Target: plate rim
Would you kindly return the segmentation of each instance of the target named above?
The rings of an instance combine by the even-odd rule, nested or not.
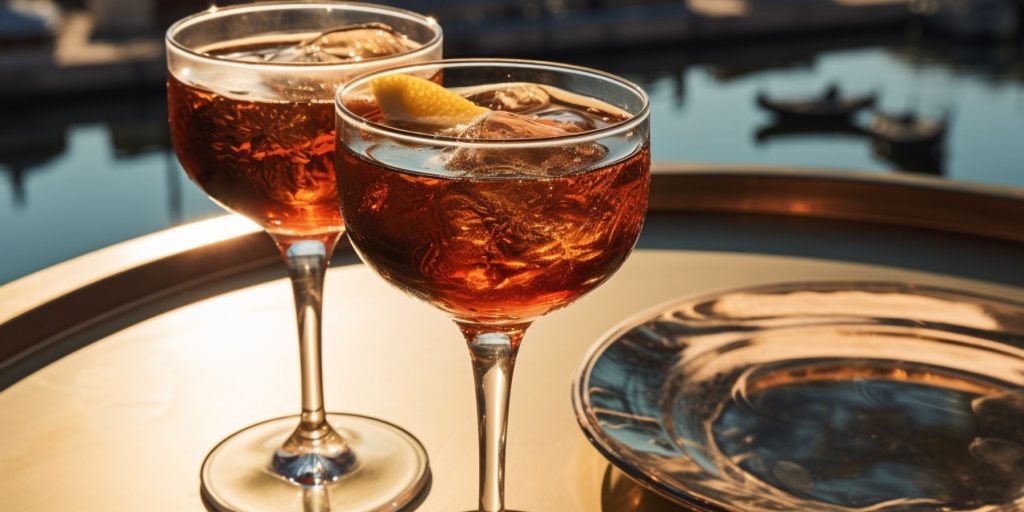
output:
[[[626,333],[646,321],[682,304],[700,302],[731,293],[759,291],[789,287],[794,289],[831,286],[835,287],[856,285],[920,291],[928,291],[965,296],[1011,306],[1024,311],[1024,301],[1002,296],[908,281],[830,279],[769,282],[757,285],[716,287],[711,290],[682,295],[656,304],[626,317],[602,335],[587,349],[574,375],[571,387],[571,397],[576,421],[586,439],[608,462],[644,488],[676,504],[686,507],[698,507],[695,512],[740,512],[716,500],[683,492],[625,462],[615,449],[598,435],[601,430],[588,421],[590,406],[586,388],[595,365],[604,353]]]

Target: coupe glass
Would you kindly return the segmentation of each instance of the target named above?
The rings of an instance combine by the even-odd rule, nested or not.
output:
[[[607,280],[628,257],[640,232],[646,211],[650,178],[648,98],[641,88],[612,75],[575,66],[516,60],[451,60],[379,70],[355,79],[339,90],[336,171],[342,212],[353,247],[370,267],[399,289],[444,311],[455,321],[468,344],[476,387],[480,459],[479,511],[503,512],[504,449],[510,384],[519,343],[530,323],[548,312],[566,306]],[[431,130],[407,118],[396,128],[374,105],[373,90],[380,84],[406,81],[380,78],[397,73],[431,79],[479,104],[495,109],[520,111],[518,115],[483,114],[465,125]],[[430,94],[412,94],[410,102]]]
[[[239,431],[220,443],[205,459],[201,473],[203,499],[219,510],[305,510],[326,505],[343,510],[396,510],[416,497],[430,478],[425,451],[417,440],[395,425],[362,416],[325,413],[322,395],[320,325],[324,272],[344,226],[338,210],[333,165],[335,139],[333,101],[336,89],[351,77],[381,67],[441,58],[442,33],[435,21],[415,13],[367,4],[279,2],[210,9],[177,22],[167,32],[169,118],[175,151],[189,176],[217,203],[260,224],[275,241],[287,265],[293,288],[297,315],[301,369],[301,414],[267,421]]]

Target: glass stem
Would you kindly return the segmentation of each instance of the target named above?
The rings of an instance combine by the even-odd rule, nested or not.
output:
[[[468,344],[471,356],[476,393],[479,445],[479,512],[504,512],[504,470],[507,418],[511,384],[518,346],[528,324],[493,327],[459,323]]]
[[[323,397],[321,343],[321,322],[323,287],[326,269],[338,235],[318,240],[277,240],[287,265],[295,300],[299,340],[302,410],[298,427],[284,444],[275,454],[272,466],[279,474],[290,480],[307,485],[315,485],[338,478],[354,465],[355,459],[345,441],[327,422]]]
[[[293,290],[298,328],[302,392],[302,408],[300,427],[314,437],[319,436],[321,429],[326,422],[323,399],[321,341],[321,323],[323,286],[327,261],[326,247],[321,243],[316,241],[303,241],[292,244],[285,252],[286,260]]]

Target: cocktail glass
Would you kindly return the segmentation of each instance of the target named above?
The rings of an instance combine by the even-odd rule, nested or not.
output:
[[[321,510],[326,505],[341,510],[396,510],[414,499],[430,479],[426,453],[418,441],[403,430],[383,421],[356,415],[325,413],[321,377],[321,309],[324,272],[344,226],[338,210],[333,165],[335,140],[333,102],[337,88],[351,77],[380,67],[437,59],[441,56],[442,31],[434,20],[411,12],[366,4],[319,2],[271,2],[210,9],[177,22],[167,32],[169,118],[175,151],[189,176],[217,203],[260,224],[277,244],[288,268],[294,293],[298,324],[302,394],[301,414],[271,420],[245,428],[222,441],[205,459],[201,473],[203,499],[220,510]]]
[[[517,60],[453,60],[385,69],[356,78],[339,91],[336,170],[342,212],[353,247],[367,264],[397,288],[444,311],[458,324],[469,347],[476,387],[480,459],[480,512],[503,512],[504,449],[510,384],[520,340],[534,319],[567,305],[607,280],[626,260],[640,233],[647,206],[650,164],[647,96],[640,88],[613,75],[574,66]],[[429,82],[433,80],[477,104],[469,105]]]

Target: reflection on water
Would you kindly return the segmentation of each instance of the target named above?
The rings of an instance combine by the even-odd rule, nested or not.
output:
[[[653,101],[652,129],[654,158],[665,160],[747,162],[767,164],[815,166],[864,170],[921,172],[959,180],[1024,186],[1023,150],[1015,140],[1024,130],[1024,40],[997,45],[953,43],[889,33],[834,36],[809,42],[797,39],[700,48],[660,49],[638,56],[633,52],[574,60],[624,73],[648,89]],[[755,104],[758,92],[781,98],[816,98],[832,83],[840,85],[845,95],[877,94],[877,105],[852,117],[849,123],[807,123],[781,122],[771,113]],[[948,128],[939,142],[925,151],[877,141],[869,131],[878,112],[892,116],[910,112],[927,121],[948,121]]]
[[[1024,148],[1019,139],[1024,130],[1024,41],[995,45],[967,45],[917,39],[891,33],[835,36],[822,39],[761,41],[724,45],[543,56],[603,68],[639,82],[652,94],[653,158],[663,161],[697,161],[795,165],[880,171],[905,170],[943,175],[958,180],[1024,186]],[[193,185],[188,182],[169,147],[163,91],[158,89],[101,98],[58,99],[6,105],[0,122],[0,245],[19,244],[0,266],[0,283],[77,255],[171,225],[221,212]],[[890,113],[912,112],[926,119],[950,119],[940,150],[923,159],[919,153],[880,143],[864,130],[871,126],[874,113],[864,111],[845,124],[781,123],[754,103],[758,91],[777,97],[814,97],[836,82],[849,95],[877,93],[879,111]]]
[[[864,130],[857,125],[849,123],[844,120],[840,121],[827,120],[819,121],[795,121],[773,120],[773,122],[758,127],[755,132],[754,137],[755,144],[769,144],[777,141],[784,142],[788,139],[796,140],[815,135],[825,135],[846,136],[859,139],[867,136]]]
[[[0,124],[0,166],[9,173],[14,203],[20,206],[26,205],[25,177],[28,173],[48,170],[67,149],[67,136],[85,125],[101,124],[106,128],[109,138],[107,143],[116,159],[127,160],[134,156],[167,151],[169,147],[169,136],[166,121],[166,104],[159,90],[104,98],[94,98],[78,101],[41,101],[24,104],[5,105],[5,118]],[[181,221],[180,204],[174,204],[171,220]],[[180,194],[180,190],[172,190],[173,200]]]
[[[40,101],[4,105],[4,115],[0,120],[0,246],[18,248],[6,253],[0,266],[0,284],[83,253],[160,229],[220,212],[201,192],[191,185],[170,150],[163,90],[156,89],[107,97]]]

